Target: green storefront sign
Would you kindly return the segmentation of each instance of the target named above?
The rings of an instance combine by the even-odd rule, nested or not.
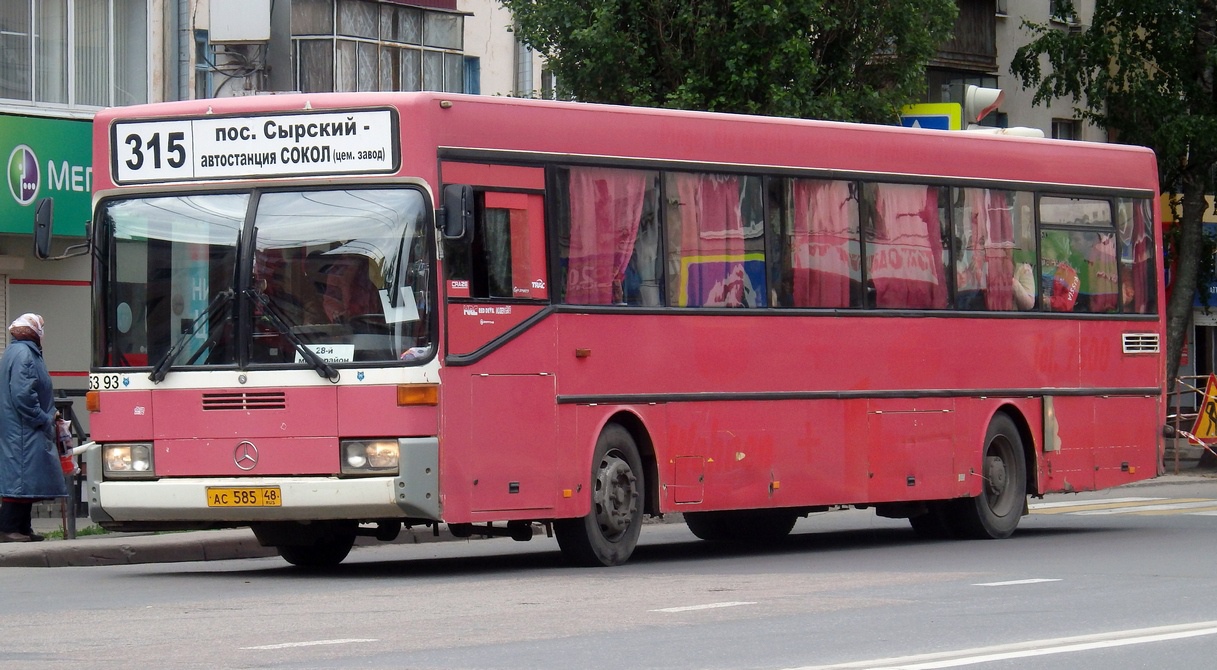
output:
[[[0,188],[0,233],[32,234],[35,203],[42,197],[53,197],[55,202],[55,236],[83,236],[90,216],[92,181],[91,122],[87,120],[57,119],[0,114],[0,156],[6,159],[6,185]]]

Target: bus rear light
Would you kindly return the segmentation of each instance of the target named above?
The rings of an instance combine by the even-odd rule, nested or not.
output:
[[[397,474],[399,467],[399,446],[397,440],[348,440],[341,443],[342,455],[342,473],[349,475],[370,475]]]
[[[107,444],[102,447],[103,466],[105,478],[152,478],[154,474],[152,445],[147,443],[135,443],[133,444]]]
[[[85,404],[88,412],[100,412],[100,394],[97,390],[86,391],[85,398]]]
[[[438,405],[438,386],[434,384],[413,384],[409,385],[401,385],[397,386],[397,406],[407,406],[428,405],[433,406]]]

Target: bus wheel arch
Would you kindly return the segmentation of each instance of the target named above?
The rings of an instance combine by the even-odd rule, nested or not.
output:
[[[983,480],[978,496],[954,500],[950,516],[954,530],[959,536],[980,539],[1001,539],[1010,536],[1016,528],[1026,508],[1026,498],[1030,490],[1033,459],[1029,458],[1029,446],[1026,431],[1019,428],[1021,417],[1006,410],[995,412],[991,419],[982,445],[981,470],[978,474]]]
[[[616,420],[605,424],[598,436],[589,474],[591,506],[587,515],[578,518],[555,520],[553,527],[563,556],[573,564],[589,567],[613,566],[625,563],[633,553],[639,537],[647,496],[648,476],[635,435]]]
[[[645,477],[644,502],[643,508],[644,514],[653,516],[659,514],[659,480],[657,463],[654,444],[649,431],[641,418],[636,414],[625,411],[620,411],[613,415],[606,424],[613,423],[620,425],[628,431],[633,439],[638,452]]]

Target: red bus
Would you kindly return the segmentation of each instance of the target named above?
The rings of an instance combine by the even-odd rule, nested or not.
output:
[[[801,515],[842,506],[869,507],[929,535],[1002,539],[1014,532],[1030,496],[1110,487],[1159,475],[1164,421],[1163,298],[1155,155],[1134,147],[811,121],[458,95],[393,93],[266,96],[156,104],[103,111],[95,118],[94,312],[87,492],[92,520],[115,531],[247,526],[292,564],[315,566],[342,562],[359,534],[390,540],[405,526],[528,539],[537,530],[553,531],[564,555],[578,565],[616,565],[631,557],[644,516],[680,513],[694,534],[709,541],[784,537]]]

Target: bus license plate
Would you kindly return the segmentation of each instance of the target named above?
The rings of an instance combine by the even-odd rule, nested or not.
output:
[[[279,487],[206,487],[207,503],[209,507],[250,507],[281,506],[281,496]]]

